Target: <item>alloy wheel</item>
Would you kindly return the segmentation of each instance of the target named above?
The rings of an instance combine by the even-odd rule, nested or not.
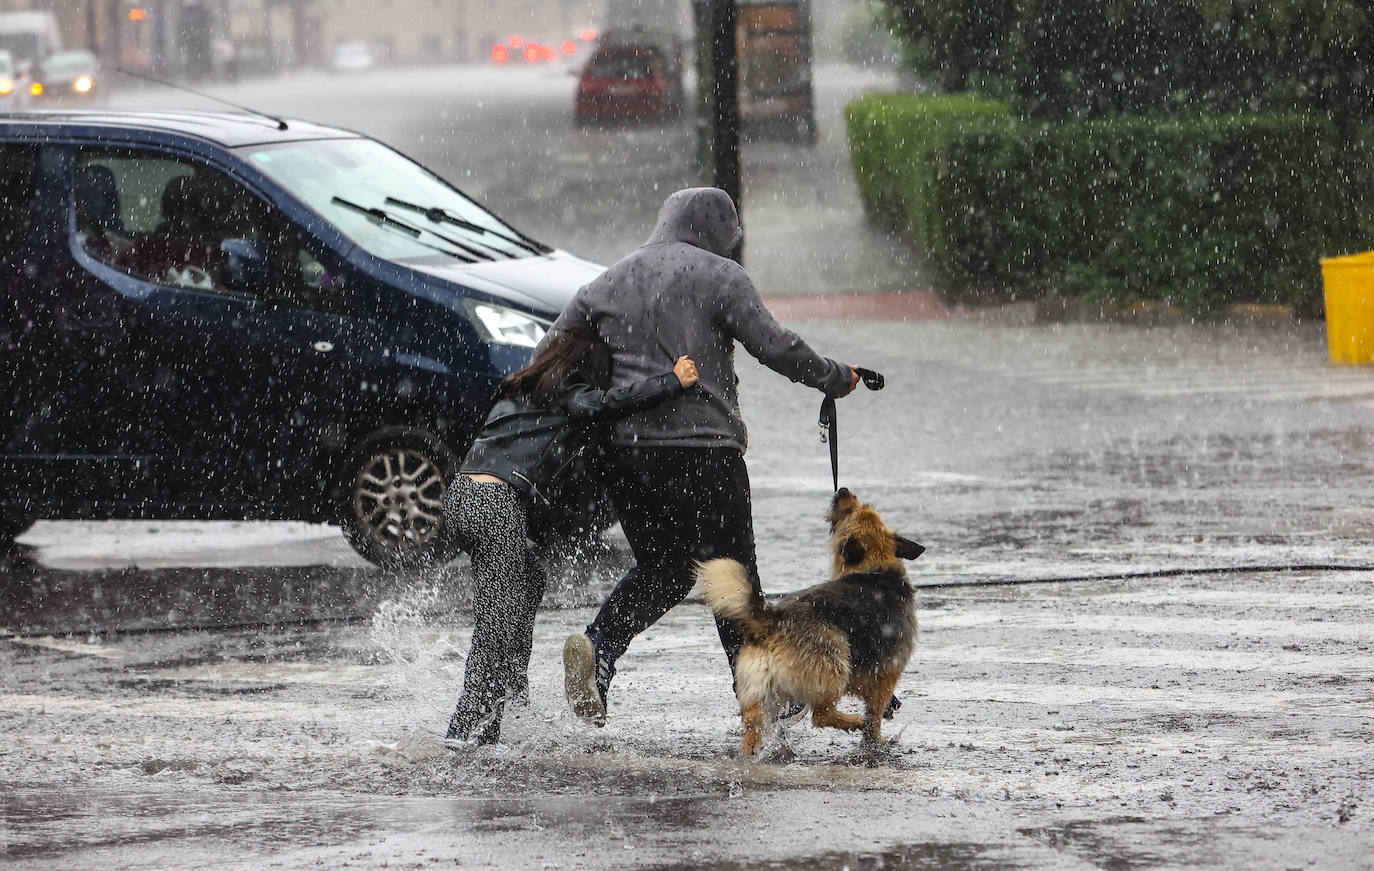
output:
[[[400,552],[425,547],[441,532],[443,518],[443,501],[446,484],[442,469],[430,458],[416,450],[399,446],[384,449],[371,455],[362,466],[355,480],[353,491],[353,507],[358,524],[376,544],[387,551]]]

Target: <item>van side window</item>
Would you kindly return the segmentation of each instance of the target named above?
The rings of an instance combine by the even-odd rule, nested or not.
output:
[[[33,228],[34,205],[37,171],[37,148],[33,146],[0,143],[0,262],[8,259],[28,237]]]
[[[348,312],[350,300],[342,272],[309,248],[287,221],[261,199],[223,173],[205,166],[153,153],[85,149],[79,152],[75,179],[76,229],[78,243],[92,256],[135,277],[164,285],[252,297],[291,307]]]
[[[75,179],[76,239],[91,256],[139,278],[168,286],[227,292],[242,292],[246,289],[232,287],[224,242],[231,239],[244,240],[267,248],[271,231],[270,209],[260,199],[222,173],[208,167],[155,154],[87,149],[79,152]]]

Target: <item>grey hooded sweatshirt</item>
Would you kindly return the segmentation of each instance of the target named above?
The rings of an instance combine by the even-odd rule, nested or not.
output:
[[[735,342],[773,371],[835,397],[847,393],[852,379],[849,367],[816,354],[799,336],[779,324],[765,306],[762,297],[742,267],[727,257],[743,234],[730,196],[718,188],[691,188],[671,194],[663,204],[656,227],[646,243],[579,290],[552,329],[586,326],[596,331],[612,347],[615,386],[633,383],[669,370],[680,355],[689,355],[698,366],[699,387],[615,423],[612,442],[619,446],[733,447],[743,452],[747,444],[746,429],[739,412],[733,354]]]

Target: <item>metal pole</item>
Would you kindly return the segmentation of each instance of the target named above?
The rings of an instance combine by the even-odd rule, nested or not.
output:
[[[166,76],[170,68],[168,53],[168,26],[169,6],[166,0],[159,0],[151,10],[153,30],[152,37],[152,67],[160,75]]]
[[[743,219],[739,146],[738,68],[736,38],[738,11],[735,0],[712,0],[712,37],[711,41],[714,97],[712,103],[714,111],[712,144],[715,186],[729,194]],[[731,256],[742,264],[743,242]]]
[[[117,68],[123,65],[124,61],[123,41],[124,27],[123,15],[124,11],[121,0],[106,0],[107,41],[104,50],[105,56],[111,67]]]
[[[274,43],[274,36],[272,24],[273,4],[270,0],[264,0],[263,5],[262,32],[262,38],[264,45],[264,51],[265,65],[274,73],[279,71]]]
[[[86,5],[85,25],[86,33],[85,43],[88,50],[95,54],[99,52],[99,43],[97,35],[97,12],[96,8],[97,0],[87,0]]]

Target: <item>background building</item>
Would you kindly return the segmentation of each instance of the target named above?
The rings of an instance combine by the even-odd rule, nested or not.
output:
[[[362,41],[372,44],[380,61],[403,64],[484,61],[494,44],[516,34],[547,43],[558,42],[587,27],[597,27],[604,14],[605,0],[529,0],[516,4],[495,4],[478,0],[0,0],[0,11],[43,10],[57,15],[66,46],[93,49],[108,63],[168,75],[189,77],[226,76],[327,63],[339,43]]]

